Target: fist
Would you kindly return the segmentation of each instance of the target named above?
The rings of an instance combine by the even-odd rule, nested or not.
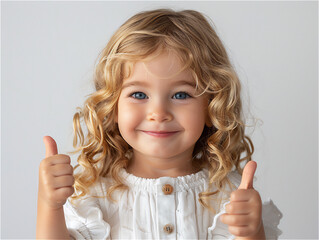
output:
[[[259,234],[262,224],[262,205],[261,198],[259,194],[253,187],[253,178],[257,166],[255,161],[249,161],[245,167],[243,172],[241,184],[237,190],[231,193],[230,199],[230,203],[225,206],[226,214],[221,215],[221,220],[223,223],[228,225],[229,232],[234,235],[240,237],[253,237]]]
[[[74,193],[73,183],[74,185],[73,168],[70,163],[71,161],[69,155],[58,154],[57,146],[55,140],[49,136],[45,136],[43,139],[45,146],[46,151],[45,154],[45,158],[41,162],[39,168],[39,198],[47,204],[50,208],[54,209],[58,209],[62,207],[65,203],[68,197]]]

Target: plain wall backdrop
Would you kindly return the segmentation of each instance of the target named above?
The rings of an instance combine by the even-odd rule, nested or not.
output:
[[[98,55],[118,27],[137,12],[157,8],[171,8],[175,10],[192,9],[199,11],[210,17],[216,30],[223,42],[241,80],[243,89],[242,96],[248,123],[252,124],[252,117],[259,119],[255,128],[247,128],[247,133],[253,140],[255,147],[253,158],[258,164],[254,186],[259,192],[264,201],[271,198],[283,215],[279,227],[283,232],[280,239],[318,239],[318,233],[318,81],[318,2],[216,2],[175,1],[165,2],[144,1],[114,2],[105,2],[2,2],[1,33],[1,118],[1,238],[35,238],[38,174],[39,163],[45,156],[43,136],[50,135],[57,141],[59,153],[65,154],[73,149],[72,144],[73,138],[72,119],[77,107],[82,107],[87,96],[94,91],[92,79],[94,68]],[[76,165],[76,156],[72,155],[72,164]]]

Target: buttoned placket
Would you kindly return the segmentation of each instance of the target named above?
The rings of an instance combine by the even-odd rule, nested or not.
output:
[[[157,183],[156,190],[157,218],[159,238],[162,239],[176,239],[176,224],[175,213],[176,209],[175,198],[175,182],[173,178],[167,177],[161,177]]]

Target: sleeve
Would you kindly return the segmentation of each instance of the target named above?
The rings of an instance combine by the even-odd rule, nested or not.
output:
[[[266,239],[269,240],[277,239],[282,233],[278,226],[283,215],[277,207],[270,198],[266,201],[263,201],[262,208],[262,217],[265,233]],[[225,224],[220,221],[219,217],[226,212],[225,207],[231,201],[226,201],[223,205],[220,211],[215,215],[212,226],[208,229],[209,237],[212,239],[235,239],[235,236],[229,233],[228,229],[228,225]],[[229,176],[230,181],[237,187],[240,185],[241,180],[241,176],[238,172],[232,171]]]
[[[228,225],[227,225],[220,221],[219,217],[223,214],[226,213],[225,206],[231,201],[228,201],[224,203],[221,209],[214,217],[212,226],[208,228],[208,239],[228,239],[230,240],[235,239],[235,236],[230,233],[229,233],[228,229]]]
[[[282,232],[278,227],[280,220],[283,216],[283,215],[277,207],[270,198],[262,204],[262,216],[266,239],[278,239],[278,238],[282,233]]]
[[[69,198],[64,206],[65,219],[67,228],[69,232],[71,239],[110,239],[110,225],[104,221],[102,212],[100,206],[99,208],[98,199],[93,197],[86,197],[88,198],[80,199],[76,200],[77,204],[73,205]]]

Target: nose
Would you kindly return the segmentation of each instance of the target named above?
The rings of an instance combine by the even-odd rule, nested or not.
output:
[[[171,121],[173,118],[173,116],[168,109],[167,103],[161,102],[157,103],[154,103],[150,104],[150,107],[147,116],[147,120],[152,121],[162,122],[165,121]]]

